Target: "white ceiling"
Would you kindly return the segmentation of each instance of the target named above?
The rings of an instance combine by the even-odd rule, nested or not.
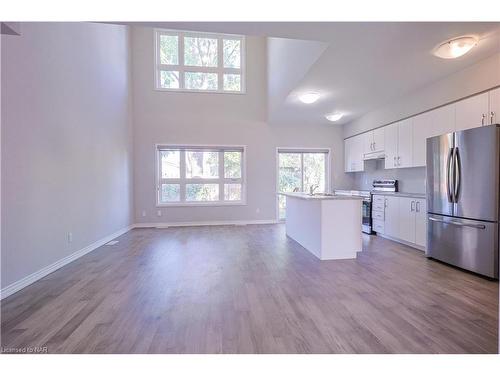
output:
[[[388,22],[372,23],[200,23],[177,23],[146,23],[151,26],[198,31],[209,31],[302,40],[271,40],[268,47],[269,63],[269,118],[272,123],[296,124],[329,123],[324,117],[327,112],[338,111],[345,112],[346,116],[338,124],[346,123],[376,108],[488,57],[500,51],[500,23],[443,23],[392,23]],[[475,34],[480,38],[479,45],[468,54],[457,59],[445,60],[437,58],[431,54],[432,49],[441,42],[456,36]],[[297,99],[297,93],[309,90],[319,91],[322,95],[321,99],[311,105],[302,104]],[[304,48],[303,54],[296,47],[300,45]]]

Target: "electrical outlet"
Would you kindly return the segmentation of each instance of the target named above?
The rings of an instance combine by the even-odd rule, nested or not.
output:
[[[68,232],[67,237],[68,243],[72,243],[73,239],[73,235],[72,232]]]
[[[142,210],[142,217],[146,217],[146,210]]]
[[[157,216],[160,217],[162,216],[162,211],[161,210],[157,210]]]

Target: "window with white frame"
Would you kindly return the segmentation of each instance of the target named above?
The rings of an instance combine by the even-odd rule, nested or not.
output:
[[[240,93],[244,92],[245,79],[244,74],[245,50],[245,36],[189,32],[160,29],[155,31],[156,53],[155,85],[158,90]]]
[[[157,146],[157,205],[195,205],[244,204],[245,200],[244,157],[245,146]]]

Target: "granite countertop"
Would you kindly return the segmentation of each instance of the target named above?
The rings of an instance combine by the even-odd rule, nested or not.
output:
[[[362,200],[363,198],[359,196],[340,195],[316,193],[315,195],[310,195],[306,193],[297,192],[295,193],[292,192],[288,193],[278,193],[280,194],[288,197],[292,197],[307,200]]]
[[[375,195],[395,196],[406,197],[423,199],[427,198],[425,193],[417,193],[397,192],[389,192],[377,191],[373,191],[372,194]]]

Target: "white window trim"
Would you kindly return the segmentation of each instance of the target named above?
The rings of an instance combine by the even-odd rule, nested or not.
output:
[[[279,153],[289,152],[292,153],[296,153],[300,152],[303,153],[312,152],[310,153],[319,152],[323,152],[327,154],[326,161],[325,191],[330,193],[331,179],[331,148],[327,148],[293,147],[277,147],[275,155],[276,175],[275,194],[276,198],[275,209],[275,216],[276,222],[285,222],[287,219],[279,219],[279,195],[284,195],[279,190]],[[301,184],[303,184],[303,176],[302,178]],[[302,168],[302,175],[303,173],[303,166]]]
[[[247,145],[218,145],[180,144],[160,143],[155,145],[154,151],[155,155],[155,199],[157,208],[166,207],[181,207],[208,206],[212,207],[217,206],[242,206],[247,205],[246,198],[247,191],[246,166],[246,159]],[[185,162],[181,156],[180,163],[181,167],[179,179],[164,179],[160,178],[161,166],[159,156],[159,152],[161,148],[183,148],[220,149],[219,153],[224,151],[221,149],[228,149],[235,148],[242,149],[242,175],[238,182],[230,178],[224,178],[224,162],[219,158],[219,173],[220,177],[216,179],[189,179],[185,178],[185,169],[184,164]],[[223,186],[226,183],[241,183],[242,187],[242,199],[239,201],[226,201],[222,200],[201,202],[197,201],[182,201],[185,197],[181,187],[181,201],[179,202],[160,202],[161,181],[170,180],[174,183],[186,184],[187,183],[216,183]],[[219,197],[223,197],[225,191],[219,188]]]
[[[175,30],[154,28],[154,79],[153,84],[154,90],[158,91],[188,93],[205,93],[228,94],[246,94],[246,38],[242,35],[224,34]],[[218,67],[206,67],[184,66],[184,38],[185,36],[218,38]],[[218,90],[213,90],[187,89],[183,87],[184,83],[184,72],[210,72],[218,74]],[[167,35],[178,36],[179,40],[178,61],[179,65],[172,65],[160,64],[159,55],[160,35]],[[240,56],[241,60],[240,69],[234,68],[223,68],[223,50],[222,39],[237,39],[241,41],[241,45]],[[160,70],[179,71],[179,88],[162,88],[160,85]],[[223,73],[231,74],[232,73],[241,75],[241,91],[227,91],[223,90]]]

